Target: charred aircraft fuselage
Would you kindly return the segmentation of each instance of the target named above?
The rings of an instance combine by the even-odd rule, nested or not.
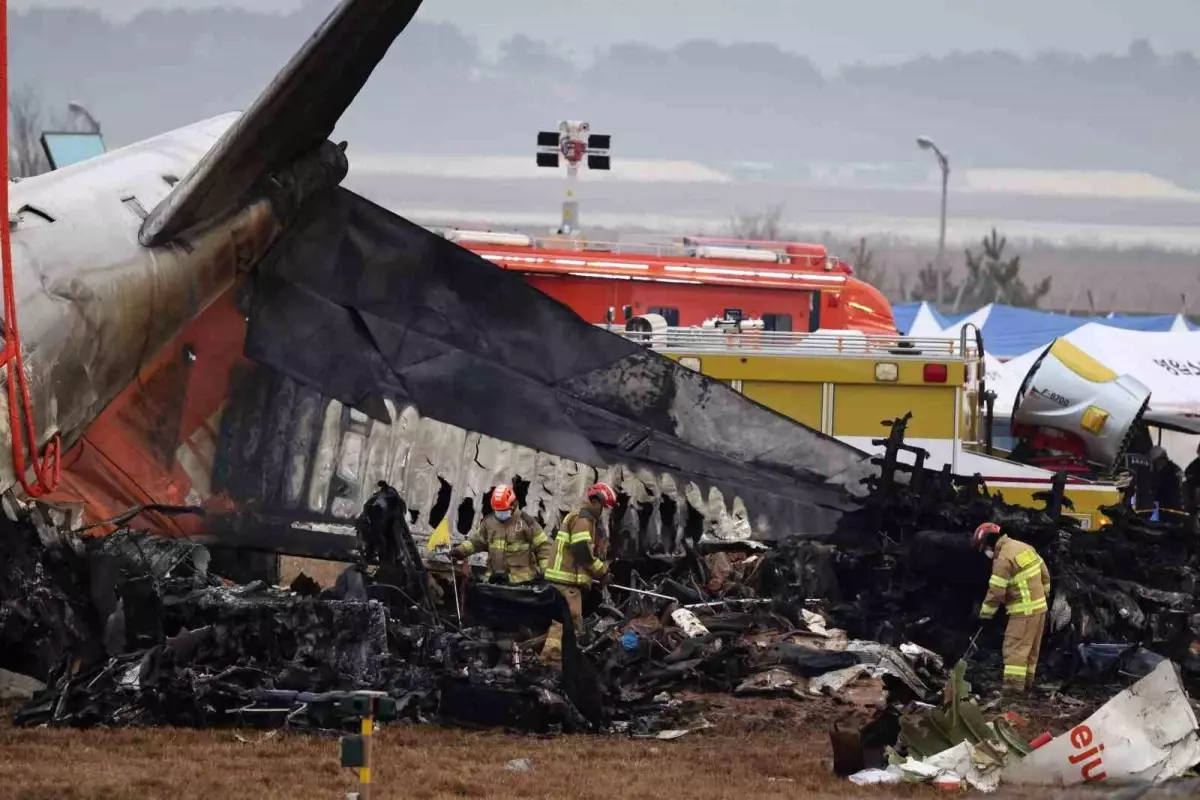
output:
[[[440,423],[597,469],[622,464],[650,494],[631,500],[653,503],[670,492],[707,518],[738,515],[745,531],[770,531],[772,537],[830,530],[849,505],[846,494],[870,468],[865,454],[743,398],[729,388],[593,326],[517,277],[337,186],[348,170],[344,148],[328,141],[335,122],[421,3],[417,0],[344,0],[247,112],[209,120],[9,187],[16,294],[39,446],[59,434],[65,449],[92,438],[135,443],[125,456],[103,451],[89,463],[103,491],[79,491],[84,504],[101,492],[113,503],[179,503],[210,481],[185,464],[190,488],[178,482],[175,445],[191,439],[194,429],[155,432],[163,405],[145,404],[102,437],[93,427],[141,390],[145,374],[168,357],[188,358],[193,322],[217,308],[240,329],[232,344],[252,359],[320,400],[290,407],[262,394],[257,401],[237,400],[235,412],[251,440],[223,459],[240,463],[245,475],[282,475],[282,494],[309,496],[308,511],[338,515],[337,509],[311,500],[338,470],[361,479],[353,442],[322,448],[311,414],[330,422],[339,414],[332,402],[367,419],[378,446],[396,445],[385,454],[391,480],[428,455],[389,433],[410,406]],[[553,506],[578,502],[578,481],[552,478],[538,492],[556,492]],[[211,424],[235,392],[193,412],[185,428]],[[184,393],[233,383],[228,358],[221,368]],[[459,452],[497,480],[519,478],[479,462],[479,453]],[[0,490],[16,484],[10,459],[0,458]],[[235,309],[229,292],[244,281],[248,301]],[[240,502],[262,509],[263,492],[240,492]],[[439,432],[429,447],[444,452],[453,434]],[[300,477],[278,470],[281,457],[305,470]],[[301,429],[314,445],[295,450]],[[148,455],[137,443],[162,439]],[[250,454],[275,453],[260,465]],[[327,490],[347,499],[344,485]]]

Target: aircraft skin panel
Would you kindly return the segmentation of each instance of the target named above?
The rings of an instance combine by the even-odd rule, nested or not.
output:
[[[203,154],[213,126],[201,124],[10,186],[10,205],[18,220],[11,234],[14,282],[25,361],[39,446],[59,432],[66,448],[137,375],[141,367],[232,283],[239,269],[246,270],[266,252],[281,230],[266,199],[245,207],[227,224],[181,245],[149,251],[138,243],[139,212],[170,189],[162,174],[181,173]],[[15,484],[11,458],[0,458],[0,491]],[[0,393],[4,422],[0,448],[11,449],[6,393]]]

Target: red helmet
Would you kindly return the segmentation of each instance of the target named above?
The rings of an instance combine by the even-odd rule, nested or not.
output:
[[[986,547],[988,542],[989,534],[998,534],[1002,531],[998,524],[990,522],[986,522],[978,526],[974,532],[972,542],[975,549],[982,552]]]
[[[603,482],[598,482],[589,488],[586,495],[588,499],[596,498],[600,500],[603,505],[608,508],[614,507],[618,499],[614,490],[609,484]]]
[[[498,485],[493,489],[490,499],[490,504],[493,511],[503,511],[513,509],[516,503],[516,496],[512,488],[507,485]]]

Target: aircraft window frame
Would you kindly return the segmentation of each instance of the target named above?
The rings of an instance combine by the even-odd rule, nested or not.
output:
[[[14,217],[16,224],[16,228],[22,227],[22,223],[27,223],[27,215],[32,216],[44,224],[51,225],[55,223],[56,219],[52,214],[36,206],[29,204],[24,204],[16,210]]]
[[[142,205],[134,194],[128,194],[121,197],[122,204],[140,219],[145,220],[148,216],[148,211]]]

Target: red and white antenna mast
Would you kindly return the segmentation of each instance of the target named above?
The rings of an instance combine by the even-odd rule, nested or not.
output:
[[[562,208],[562,223],[559,232],[563,234],[571,234],[579,231],[578,201],[574,198],[580,164],[585,162],[589,170],[610,170],[610,135],[591,134],[589,122],[584,121],[561,121],[557,132],[545,131],[538,132],[537,163],[538,167],[559,168],[561,156],[567,163],[567,196]]]

